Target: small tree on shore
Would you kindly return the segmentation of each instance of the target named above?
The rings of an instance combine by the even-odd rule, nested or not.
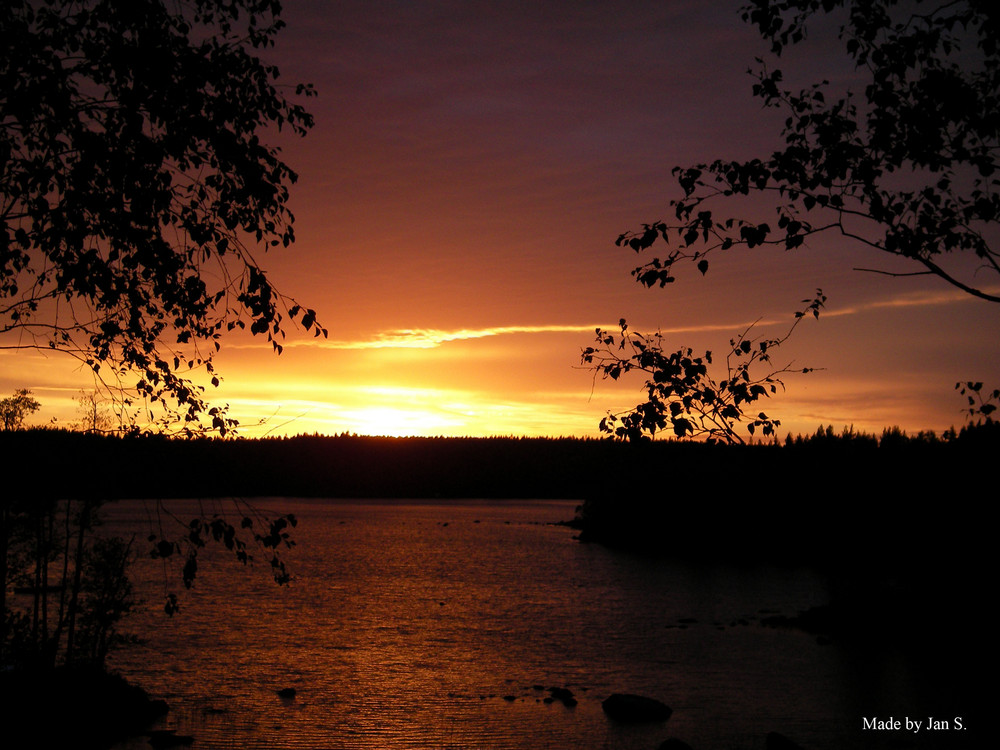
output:
[[[81,390],[76,399],[78,406],[77,411],[78,417],[76,428],[84,432],[97,433],[105,433],[111,431],[115,426],[106,402],[97,390],[89,391]]]
[[[21,429],[26,418],[40,409],[40,403],[35,400],[28,389],[17,389],[11,397],[0,399],[0,430],[9,431]]]
[[[233,501],[233,517],[219,510],[183,519],[158,502],[149,515],[155,520],[144,536],[127,539],[108,534],[102,528],[104,501],[91,492],[80,492],[80,498],[59,498],[42,487],[0,505],[0,668],[14,666],[49,668],[62,664],[102,665],[109,650],[121,641],[118,632],[119,624],[134,606],[130,576],[132,560],[146,548],[153,557],[178,561],[178,580],[188,589],[196,582],[200,552],[213,543],[226,550],[236,562],[249,566],[262,556],[276,584],[287,584],[290,579],[282,552],[294,545],[289,532],[298,523],[294,515],[266,513],[243,501]],[[168,583],[164,610],[170,615],[180,610],[179,598]],[[87,439],[119,441],[138,438],[83,436]]]

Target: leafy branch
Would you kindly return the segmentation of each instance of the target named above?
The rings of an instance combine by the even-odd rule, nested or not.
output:
[[[982,382],[965,381],[956,383],[955,388],[967,401],[967,407],[964,412],[972,423],[982,422],[989,423],[993,422],[993,413],[997,410],[997,406],[1000,402],[1000,389],[988,390],[984,391]]]
[[[744,439],[736,430],[743,421],[750,435],[772,436],[780,423],[762,411],[751,417],[745,413],[752,405],[784,388],[783,374],[811,372],[813,368],[795,368],[791,362],[779,367],[772,362],[774,351],[790,337],[804,317],[810,314],[816,319],[827,298],[818,288],[813,298],[803,300],[806,306],[795,313],[794,320],[784,334],[775,338],[752,336],[753,325],[731,340],[725,362],[725,376],[717,381],[710,371],[713,361],[712,351],[696,357],[690,347],[667,352],[662,333],[646,335],[631,330],[622,318],[618,334],[596,329],[596,345],[583,349],[581,363],[603,379],[617,380],[635,370],[649,376],[644,385],[647,400],[624,412],[610,413],[600,422],[600,430],[612,439],[634,441],[655,438],[658,433],[670,432],[678,438],[704,438],[711,443],[743,443]]]
[[[151,529],[147,539],[150,544],[150,554],[155,559],[184,558],[181,575],[185,589],[192,588],[197,576],[199,564],[199,552],[211,542],[221,545],[243,566],[252,565],[254,561],[252,550],[256,546],[267,558],[272,577],[277,584],[286,586],[292,579],[280,554],[283,549],[291,549],[295,544],[291,537],[291,530],[298,525],[295,514],[270,515],[245,502],[235,501],[240,520],[235,524],[221,513],[202,513],[187,522],[169,510],[161,503],[157,503],[155,528]],[[176,614],[180,606],[176,592],[167,592],[164,610],[169,615]],[[164,517],[174,522],[173,533],[164,528]]]
[[[887,275],[932,275],[976,298],[999,303],[1000,251],[991,244],[990,232],[1000,219],[1000,119],[1000,54],[994,18],[982,3],[942,2],[927,13],[907,15],[889,0],[863,3],[840,0],[757,0],[743,8],[743,19],[757,26],[775,55],[805,39],[808,19],[846,5],[849,19],[839,32],[847,54],[868,80],[861,106],[852,92],[830,97],[828,80],[795,92],[782,87],[783,76],[759,58],[752,94],[787,115],[781,133],[785,145],[767,157],[740,161],[721,159],[672,170],[684,196],[669,203],[673,219],[649,223],[619,236],[616,244],[641,252],[661,240],[670,250],[635,269],[636,279],[648,287],[673,283],[676,263],[690,260],[705,275],[710,257],[729,249],[774,246],[790,250],[801,246],[812,236],[831,233],[910,264],[914,271]],[[721,214],[716,204],[726,205],[752,194],[774,197],[776,218],[773,222]],[[951,254],[970,259],[969,268],[945,259]]]

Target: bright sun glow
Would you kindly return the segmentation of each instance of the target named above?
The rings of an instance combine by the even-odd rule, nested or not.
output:
[[[358,434],[399,437],[418,436],[446,432],[450,422],[441,415],[419,410],[407,410],[391,408],[372,407],[362,409],[343,415],[344,421],[350,425],[349,430]]]

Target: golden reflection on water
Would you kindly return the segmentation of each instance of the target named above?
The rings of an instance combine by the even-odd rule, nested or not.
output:
[[[182,598],[182,613],[170,621],[157,612],[164,586],[160,567],[142,562],[143,593],[152,607],[133,624],[149,643],[114,655],[115,667],[175,708],[166,725],[197,736],[198,748],[485,748],[513,750],[566,747],[646,750],[673,736],[700,747],[740,745],[738,738],[792,726],[805,739],[838,731],[837,714],[846,710],[835,654],[799,634],[738,625],[739,618],[756,617],[760,608],[791,614],[823,600],[822,588],[812,575],[788,571],[716,572],[630,558],[574,541],[571,529],[549,524],[572,517],[573,502],[360,503],[281,500],[271,504],[299,515],[298,544],[288,561],[296,577],[289,587],[277,589],[260,569],[252,572],[206,559],[194,589]],[[637,692],[661,698],[675,709],[668,723],[625,728],[608,722],[599,705],[611,692]],[[568,687],[579,700],[575,707],[545,701],[550,687]],[[279,698],[277,691],[288,686],[297,690],[294,699]],[[117,508],[122,525],[132,510]]]

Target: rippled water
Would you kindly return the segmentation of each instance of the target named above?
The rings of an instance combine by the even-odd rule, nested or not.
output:
[[[182,595],[182,613],[169,620],[161,612],[165,576],[159,562],[140,561],[141,592],[150,608],[129,623],[147,642],[113,654],[111,665],[173,707],[164,725],[195,736],[201,748],[484,748],[504,750],[551,748],[651,749],[672,735],[698,748],[757,748],[768,731],[777,730],[813,749],[850,747],[860,715],[851,698],[863,678],[835,646],[822,647],[804,633],[761,627],[761,612],[791,614],[825,601],[823,581],[809,572],[758,566],[748,571],[722,566],[691,566],[641,559],[574,541],[572,529],[550,524],[573,517],[572,502],[355,502],[277,499],[265,505],[299,516],[290,587],[277,588],[264,571],[204,562],[194,589]],[[663,700],[675,710],[669,722],[634,728],[616,726],[603,715],[599,702],[613,692],[643,693]],[[116,504],[109,530],[136,528],[142,541],[147,507],[138,502]],[[542,701],[550,686],[569,687],[580,701],[574,708]],[[277,689],[295,687],[295,699],[278,698]],[[143,738],[120,747],[148,747]]]

